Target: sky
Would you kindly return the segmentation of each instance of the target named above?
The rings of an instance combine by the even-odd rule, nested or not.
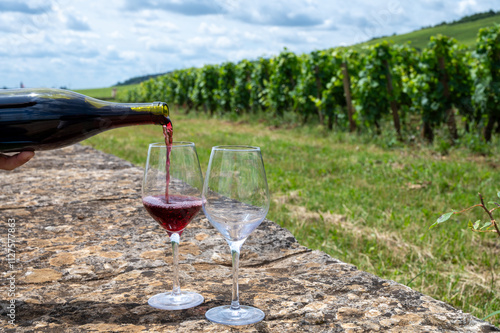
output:
[[[63,0],[0,0],[0,87],[16,88],[22,83],[26,87],[65,87],[72,89],[107,87],[135,76],[167,72],[172,70],[240,60],[274,56],[285,48],[297,53],[306,53],[331,47],[352,45],[379,36],[405,33],[442,22],[455,20],[467,15],[492,9],[496,11],[500,10],[500,0],[418,0],[410,1],[352,0],[346,1],[290,0]]]

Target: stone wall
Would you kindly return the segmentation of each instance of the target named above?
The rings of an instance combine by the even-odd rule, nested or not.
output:
[[[490,324],[400,284],[369,274],[320,252],[301,246],[288,231],[266,219],[243,246],[240,266],[240,303],[257,306],[267,314],[263,322],[238,329],[210,323],[203,315],[210,308],[229,303],[231,296],[231,261],[227,244],[201,214],[182,235],[180,249],[181,289],[197,291],[206,298],[203,304],[190,310],[164,311],[150,307],[146,300],[156,293],[171,290],[171,257],[167,235],[147,214],[142,206],[140,192],[143,170],[115,157],[84,146],[77,145],[59,150],[40,153],[26,165],[12,172],[0,171],[0,236],[6,249],[8,233],[15,237],[16,262],[9,262],[4,251],[1,263],[2,279],[1,312],[2,332],[170,332],[398,332],[490,332],[499,330]],[[8,324],[11,300],[15,303],[15,320]],[[13,276],[16,290],[11,297],[8,292]],[[8,220],[15,221],[15,230],[8,230]]]

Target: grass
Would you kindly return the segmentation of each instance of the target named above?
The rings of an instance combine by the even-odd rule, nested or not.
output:
[[[445,35],[457,39],[458,43],[466,46],[469,48],[474,48],[476,43],[477,36],[479,29],[485,27],[500,23],[500,14],[494,16],[470,22],[451,25],[446,25],[430,28],[423,29],[404,34],[380,38],[369,41],[364,43],[358,44],[358,46],[371,45],[385,41],[383,40],[391,41],[395,44],[402,44],[410,41],[413,47],[422,49],[426,47],[429,41],[431,36],[435,36],[439,34]]]
[[[493,234],[475,234],[465,228],[469,218],[473,221],[483,217],[479,210],[430,230],[429,226],[444,212],[467,207],[478,202],[477,193],[481,192],[487,202],[495,199],[500,183],[499,140],[488,147],[480,146],[482,152],[490,153],[485,156],[475,154],[466,146],[469,138],[458,148],[451,147],[443,138],[430,148],[417,142],[410,146],[397,144],[389,137],[373,137],[369,135],[353,135],[341,132],[326,132],[319,126],[304,126],[286,129],[267,126],[268,122],[232,121],[196,116],[186,116],[174,110],[175,139],[192,141],[196,143],[203,171],[207,168],[211,146],[226,144],[248,144],[262,147],[270,189],[273,198],[268,218],[289,229],[303,245],[320,250],[371,273],[408,285],[417,290],[482,318],[500,308],[500,293],[499,264],[500,242]],[[148,143],[162,141],[162,130],[157,126],[139,126],[108,131],[90,139],[84,143],[144,166]],[[492,323],[500,325],[500,314],[487,319]]]
[[[117,93],[122,91],[136,88],[139,84],[131,84],[133,85],[129,85],[110,87],[103,88],[83,89],[75,90],[75,92],[77,92],[81,94],[93,97],[99,99],[105,99],[109,100],[112,99],[112,93],[113,89],[117,89]]]
[[[438,135],[434,146],[427,146],[415,140],[406,145],[399,144],[390,136],[352,135],[342,132],[325,132],[323,128],[315,126],[304,126],[286,129],[268,125],[275,122],[271,118],[263,122],[251,121],[233,121],[209,118],[202,115],[188,117],[174,111],[175,140],[195,141],[203,171],[207,167],[211,146],[226,144],[248,144],[262,146],[271,193],[273,198],[268,218],[289,229],[302,245],[324,251],[330,255],[384,278],[394,280],[481,318],[500,309],[500,292],[499,265],[500,241],[492,234],[476,234],[466,229],[467,221],[485,218],[478,209],[465,216],[454,217],[451,221],[429,231],[429,227],[442,213],[471,206],[478,202],[477,193],[481,192],[487,202],[495,199],[500,187],[500,143],[498,139],[489,146],[473,135],[464,135],[456,148],[444,135]],[[106,152],[113,154],[144,167],[148,143],[162,141],[162,130],[156,126],[125,128],[105,132],[84,142]],[[480,28],[500,23],[500,15],[468,23],[424,29],[406,34],[372,40],[360,45],[371,45],[387,39],[397,44],[410,41],[415,48],[425,48],[431,36],[441,34],[456,38],[460,44],[473,48]],[[106,99],[111,97],[112,88],[77,90],[86,95]],[[500,313],[487,319],[494,324],[500,326]],[[116,88],[129,89],[134,85]]]

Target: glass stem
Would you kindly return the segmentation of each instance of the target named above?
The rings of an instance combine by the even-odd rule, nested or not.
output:
[[[171,246],[172,244],[173,260],[173,286],[172,295],[177,296],[181,294],[180,284],[179,281],[179,269],[178,265],[179,261],[179,246],[180,238],[179,234],[173,232],[170,236]]]
[[[232,242],[228,242],[231,249],[232,261],[232,274],[233,280],[232,295],[232,299],[230,309],[235,311],[240,310],[239,295],[238,275],[239,273],[239,263],[240,251],[241,247],[245,240],[244,238],[243,240]]]

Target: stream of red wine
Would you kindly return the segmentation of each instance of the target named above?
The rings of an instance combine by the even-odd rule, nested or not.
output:
[[[167,205],[169,202],[169,189],[168,191],[170,180],[170,156],[172,147],[173,137],[173,127],[171,122],[169,121],[167,124],[163,125],[163,133],[164,135],[167,152],[166,161],[166,183],[165,198]]]

